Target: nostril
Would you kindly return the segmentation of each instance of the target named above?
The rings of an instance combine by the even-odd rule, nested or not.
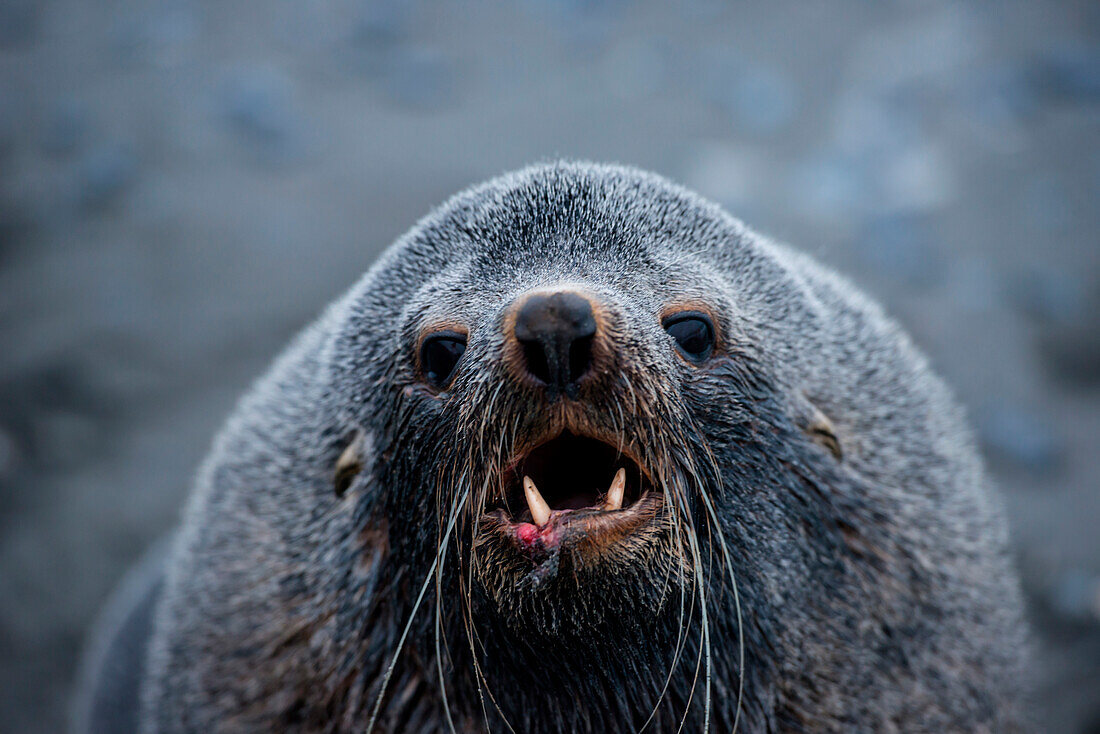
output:
[[[536,341],[527,341],[522,343],[526,368],[532,375],[541,381],[549,384],[551,382],[550,367],[547,360],[545,351],[541,343]]]
[[[576,382],[587,372],[591,363],[592,351],[593,335],[577,339],[571,344],[569,352],[569,372],[570,382]]]

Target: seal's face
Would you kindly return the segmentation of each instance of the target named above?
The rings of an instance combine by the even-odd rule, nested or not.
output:
[[[633,276],[618,269],[567,274],[546,245],[531,250],[529,279],[496,292],[495,308],[474,318],[449,312],[443,319],[423,318],[419,330],[410,393],[434,404],[441,416],[451,415],[459,438],[448,474],[467,478],[447,496],[470,495],[453,508],[472,534],[466,551],[478,589],[490,602],[490,612],[525,634],[541,635],[560,626],[549,621],[568,617],[570,626],[553,634],[588,635],[589,629],[608,625],[608,591],[615,590],[652,616],[671,590],[691,574],[690,547],[674,534],[706,476],[710,488],[718,476],[688,408],[692,389],[725,356],[716,305],[660,285],[650,276],[674,272],[672,265]],[[570,253],[595,261],[608,254],[574,241]],[[492,284],[489,259],[500,254],[485,255],[483,278]]]

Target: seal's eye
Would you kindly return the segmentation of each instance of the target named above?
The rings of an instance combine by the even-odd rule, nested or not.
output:
[[[709,317],[701,313],[693,312],[685,312],[666,317],[663,321],[663,326],[676,342],[678,347],[684,356],[694,362],[701,362],[709,357],[714,344],[714,329]]]
[[[420,357],[422,369],[427,381],[436,387],[442,387],[447,384],[466,348],[466,336],[453,332],[439,332],[428,337],[422,342]]]

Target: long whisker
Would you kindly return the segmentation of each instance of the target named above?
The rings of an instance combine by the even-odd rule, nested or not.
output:
[[[683,487],[675,473],[671,468],[671,461],[667,443],[662,434],[658,433],[661,438],[657,447],[660,458],[657,463],[659,468],[659,479],[665,498],[666,506],[673,515],[673,546],[680,555],[680,559],[684,564],[682,532],[686,529],[688,533],[695,533],[690,524],[690,516],[685,505]],[[677,628],[677,639],[674,649],[674,654],[659,696],[641,729],[644,730],[654,718],[667,693],[687,642],[684,610],[685,596],[689,597],[690,603],[686,617],[689,623],[694,615],[696,595],[696,578],[693,574],[690,595],[680,594],[680,599]],[[688,522],[684,523],[684,518],[688,518]]]
[[[485,702],[486,695],[509,731],[515,734],[514,730],[493,694],[479,660],[478,647],[484,648],[479,638],[473,619],[472,599],[474,559],[471,558],[463,591],[465,600],[464,621],[475,677],[483,717],[488,728],[489,717]],[[486,465],[485,478],[478,500],[473,506],[471,512],[483,506],[492,480],[499,475],[498,459],[508,455],[515,443],[519,428],[520,416],[514,418],[511,435],[511,443],[507,444],[508,434],[502,432],[499,438],[496,454],[481,461]],[[471,522],[471,552],[475,552],[476,522]],[[482,426],[487,422],[491,411],[483,412]]]
[[[697,562],[694,569],[700,601],[701,627],[700,651],[699,658],[705,661],[704,712],[704,722],[703,731],[709,731],[711,707],[711,654],[709,624],[709,614],[707,606],[706,592],[703,580],[701,563]],[[696,675],[693,681],[689,700],[679,726],[678,732],[682,730],[690,711],[690,702],[693,697],[698,677],[698,658],[697,659]],[[691,539],[693,555],[697,560],[701,557],[697,541],[693,535]]]
[[[366,729],[368,734],[372,731],[380,711],[384,696],[400,655],[411,629],[413,622],[441,559],[441,551],[439,551],[434,558],[411,611],[395,650],[388,665]],[[453,528],[456,517],[453,512],[440,545],[445,547]],[[461,506],[469,492],[468,488],[456,502],[456,506]]]
[[[439,560],[435,565],[435,590],[436,594],[434,640],[437,672],[444,710],[449,729],[453,734],[457,734],[453,720],[446,685],[444,680],[443,657],[441,646],[442,614],[442,568],[445,561],[449,546],[445,538],[437,552]],[[448,528],[453,527],[461,508],[461,502],[456,502],[452,508],[450,517],[448,519]]]
[[[710,522],[715,528],[719,545],[730,579],[736,616],[738,640],[738,692],[732,731],[735,734],[738,728],[743,700],[745,669],[744,665],[745,659],[743,617],[736,575],[734,571],[732,561],[722,528],[708,492],[699,491]],[[722,474],[709,444],[697,429],[692,427],[704,448],[712,471],[711,475],[719,485],[716,489],[720,495],[722,491]]]

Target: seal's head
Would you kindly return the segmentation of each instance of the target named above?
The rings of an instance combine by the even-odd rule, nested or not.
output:
[[[857,291],[808,259],[755,235],[721,209],[656,176],[618,167],[555,163],[507,175],[454,197],[398,241],[355,288],[302,336],[238,409],[207,464],[164,593],[145,712],[165,730],[215,728],[235,721],[241,730],[503,731],[540,732],[690,731],[1003,730],[1013,721],[1021,631],[1017,586],[1005,555],[1004,526],[957,407],[902,333]]]
[[[622,646],[624,634],[653,626],[693,583],[701,595],[703,554],[723,534],[715,513],[724,482],[703,421],[708,401],[727,400],[731,409],[722,411],[726,432],[740,420],[733,394],[737,331],[720,277],[695,252],[722,226],[735,234],[736,223],[654,178],[634,173],[607,178],[601,170],[560,166],[530,170],[458,197],[417,228],[386,263],[387,293],[372,288],[362,294],[369,320],[350,320],[337,352],[348,357],[340,391],[358,389],[368,410],[353,419],[372,439],[379,462],[372,475],[387,496],[390,535],[410,558],[453,553],[463,600],[456,610],[472,616],[472,631],[487,625],[496,639],[521,639],[548,655]],[[632,207],[641,185],[666,198],[661,209]],[[674,220],[698,233],[699,241],[671,241],[666,235]],[[534,191],[549,198],[537,209],[526,204]],[[696,533],[699,522],[712,528],[706,539]]]
[[[989,578],[1003,571],[1000,545],[978,548],[967,535],[998,527],[999,517],[985,502],[981,472],[951,399],[896,329],[845,284],[803,259],[754,235],[720,209],[657,177],[622,168],[561,164],[528,169],[456,196],[399,242],[351,296],[333,350],[333,393],[342,399],[342,429],[352,442],[343,460],[363,471],[340,474],[364,526],[384,527],[390,563],[407,570],[404,611],[416,619],[423,593],[431,602],[412,629],[434,645],[447,707],[473,719],[505,720],[518,731],[613,730],[651,725],[670,730],[682,722],[823,725],[867,695],[871,672],[903,691],[936,667],[936,683],[919,695],[940,698],[967,672],[938,641],[965,618],[937,600],[935,619],[924,610],[942,595],[986,596],[979,606],[1014,605],[1014,585]],[[990,705],[989,691],[971,686],[973,710]],[[875,660],[907,659],[896,675]],[[924,651],[910,649],[917,638],[930,642]]]

